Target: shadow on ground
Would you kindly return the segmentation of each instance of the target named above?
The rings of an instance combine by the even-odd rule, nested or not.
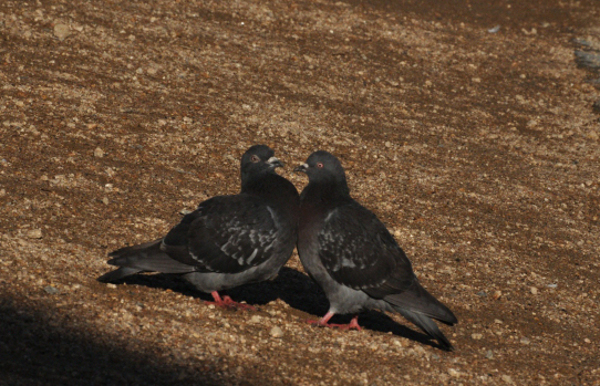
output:
[[[207,385],[229,385],[232,381],[221,376],[210,365],[196,362],[188,367],[172,364],[163,359],[168,355],[161,355],[159,348],[151,348],[142,352],[128,348],[125,340],[106,336],[92,336],[73,326],[66,325],[63,319],[59,321],[52,317],[52,308],[42,311],[25,307],[14,299],[1,299],[0,304],[0,384],[11,385],[161,385],[181,384],[191,380]],[[101,339],[111,343],[100,343]],[[25,347],[23,341],[29,342]]]
[[[310,279],[307,275],[290,268],[283,267],[275,280],[246,285],[226,291],[222,291],[221,295],[228,295],[237,302],[245,302],[251,305],[259,307],[280,299],[295,309],[319,318],[327,312],[329,303],[320,287]],[[360,315],[359,324],[365,329],[404,337],[432,347],[441,348],[437,343],[426,335],[398,323],[383,312],[369,311]],[[125,278],[122,282],[131,285],[144,285],[152,288],[167,289],[189,296],[209,301],[213,299],[210,295],[196,290],[188,283],[176,275],[156,274],[154,275],[136,275]],[[332,318],[331,323],[349,323],[353,315],[337,315]]]

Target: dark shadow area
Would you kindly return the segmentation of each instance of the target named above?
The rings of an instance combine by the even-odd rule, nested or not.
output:
[[[279,298],[294,308],[310,314],[320,315],[326,313],[328,308],[328,301],[321,289],[306,275],[290,268],[283,267],[274,280],[250,284],[219,292],[222,295],[228,295],[237,302],[245,302],[251,305],[260,307]],[[135,274],[115,283],[125,283],[129,285],[140,285],[163,290],[169,289],[182,294],[207,301],[213,300],[210,294],[196,290],[193,285],[189,283],[179,275],[173,274]]]
[[[358,323],[363,329],[370,330],[382,333],[388,333],[415,341],[419,343],[440,349],[445,351],[445,349],[437,343],[438,342],[427,335],[416,330],[410,328],[397,322],[385,313],[373,310],[362,312],[359,316]],[[330,323],[339,324],[349,324],[353,316],[354,315],[334,315],[330,321]],[[408,324],[412,327],[416,328],[412,324]],[[317,328],[326,328],[324,327],[314,327]],[[322,315],[320,313],[319,319]]]
[[[320,318],[328,311],[329,303],[324,293],[318,285],[311,279],[307,275],[287,267],[283,267],[275,280],[246,285],[220,292],[224,295],[228,295],[237,302],[245,302],[256,307],[267,304],[275,300],[280,299],[295,309]],[[416,341],[423,344],[442,349],[436,342],[427,335],[416,331],[398,323],[383,312],[373,311],[363,312],[359,317],[360,326],[366,329],[383,333],[389,333]],[[208,294],[195,290],[193,286],[177,275],[155,274],[157,275],[133,275],[121,281],[130,285],[144,285],[152,288],[169,289],[184,295],[211,301],[212,297]],[[352,315],[335,315],[330,322],[344,324],[350,322]]]
[[[410,327],[400,324],[384,313],[376,311],[368,311],[360,315],[358,321],[363,328],[383,333],[390,333],[394,335],[403,337],[420,343],[426,345],[440,349],[445,351],[445,349],[437,343],[437,341],[422,333],[413,325],[409,324]],[[350,321],[350,317],[348,317],[348,321],[342,323],[346,323]]]
[[[142,352],[128,348],[126,340],[113,336],[101,335],[93,331],[87,331],[79,325],[75,327],[65,322],[65,318],[52,318],[52,309],[42,311],[31,308],[14,299],[0,299],[0,384],[5,385],[150,385],[176,385],[183,384],[226,385],[231,384],[233,380],[224,379],[210,364],[197,361],[189,366],[178,365],[165,360],[166,356],[156,348],[150,347]]]

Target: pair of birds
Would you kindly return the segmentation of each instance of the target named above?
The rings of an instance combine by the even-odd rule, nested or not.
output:
[[[443,349],[451,350],[452,346],[433,320],[433,318],[451,326],[458,321],[453,313],[420,285],[405,254],[385,227],[374,214],[351,198],[343,167],[336,157],[325,151],[317,151],[293,171],[306,173],[310,181],[300,196],[292,183],[274,171],[283,165],[270,148],[264,145],[256,145],[249,148],[241,158],[241,191],[238,195],[217,196],[200,203],[196,210],[186,215],[164,238],[111,252],[108,263],[120,267],[98,278],[101,282],[112,282],[137,273],[150,271],[182,275],[200,291],[211,293],[217,306],[249,307],[235,302],[227,296],[221,297],[218,291],[273,278],[290,257],[296,244],[304,269],[323,289],[330,303],[329,311],[320,320],[310,322],[322,326],[359,329],[357,314],[370,308],[399,313],[437,341]],[[335,313],[356,315],[348,325],[329,324],[329,320]]]

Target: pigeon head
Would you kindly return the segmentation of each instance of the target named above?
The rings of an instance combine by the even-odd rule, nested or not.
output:
[[[241,165],[240,169],[241,171],[242,187],[249,181],[249,179],[263,173],[273,172],[278,167],[283,167],[283,163],[278,158],[274,157],[274,151],[266,145],[254,145],[245,152],[241,159]]]
[[[348,190],[345,173],[340,161],[332,154],[323,150],[319,150],[311,154],[305,163],[295,168],[294,171],[306,173],[309,179],[309,183],[333,183],[345,189],[343,190]]]

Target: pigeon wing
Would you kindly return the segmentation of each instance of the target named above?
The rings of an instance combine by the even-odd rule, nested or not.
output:
[[[193,223],[201,216],[200,212],[196,210],[184,216],[178,225],[172,228],[167,235],[163,238],[160,249],[175,260],[188,265],[197,267],[199,265],[197,260],[193,259],[189,252],[189,234]]]
[[[318,237],[320,249],[319,256],[323,264],[333,279],[346,286],[367,292],[370,296],[381,298],[391,292],[397,292],[409,287],[414,280],[414,275],[409,261],[386,228],[377,218],[374,214],[354,201],[329,210],[326,215],[323,226]]]
[[[279,226],[275,211],[258,197],[241,194],[240,195],[215,197],[200,204],[198,208],[169,233],[164,242],[166,248],[175,254],[174,258],[192,260],[199,271],[206,271],[228,273],[234,273],[241,272],[265,262],[271,256],[277,240]],[[187,254],[181,253],[185,247]]]

